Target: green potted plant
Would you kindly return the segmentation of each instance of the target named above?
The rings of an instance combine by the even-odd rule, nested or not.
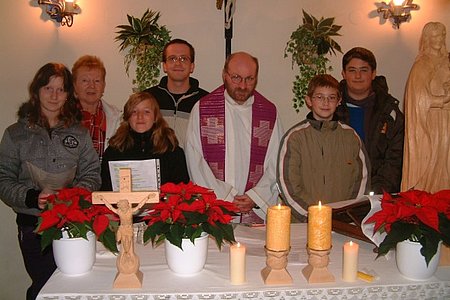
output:
[[[117,227],[117,222],[110,219],[109,216],[114,216],[113,212],[103,205],[92,205],[92,199],[91,192],[83,188],[74,187],[61,189],[57,194],[53,194],[48,197],[47,204],[39,216],[36,232],[41,235],[41,245],[43,250],[51,244],[53,240],[58,240],[62,238],[82,238],[86,240],[88,232],[94,232],[100,242],[102,242],[107,249],[114,253],[118,253],[115,237],[114,228]]]
[[[443,190],[433,194],[419,190],[410,190],[393,195],[385,192],[381,200],[381,208],[368,217],[365,223],[374,223],[373,234],[380,232],[384,237],[383,241],[379,244],[377,257],[385,255],[392,249],[396,249],[396,258],[399,271],[407,277],[414,279],[426,279],[432,276],[436,269],[439,261],[439,254],[441,243],[450,247],[450,190]],[[433,266],[430,265],[433,260]]]
[[[152,211],[144,219],[148,221],[148,226],[144,234],[144,242],[151,240],[154,246],[160,244],[165,240],[165,249],[167,264],[173,272],[185,275],[194,274],[202,270],[206,261],[209,237],[214,239],[219,249],[226,242],[231,243],[235,242],[233,227],[231,223],[232,219],[239,211],[234,203],[218,199],[213,191],[190,182],[186,184],[165,183],[160,189],[162,200],[154,206]]]
[[[112,220],[113,212],[103,205],[92,205],[91,191],[81,188],[76,187],[74,188],[64,188],[59,190],[57,194],[53,194],[48,197],[46,206],[40,214],[36,232],[41,235],[41,246],[43,250],[49,246],[52,246],[55,263],[62,273],[69,275],[80,275],[88,272],[91,270],[96,258],[96,238],[109,250],[114,253],[118,252],[115,236],[115,231],[117,227],[117,222]]]
[[[299,68],[299,73],[295,78],[293,85],[293,94],[294,92],[293,106],[297,113],[304,104],[304,98],[307,92],[308,84],[312,77],[318,74],[322,74],[332,70],[331,66],[327,66],[329,59],[325,56],[328,54],[335,54],[337,50],[342,53],[340,45],[331,38],[334,36],[340,36],[338,32],[342,26],[334,25],[334,18],[322,18],[319,20],[303,10],[303,24],[298,27],[291,35],[289,40],[286,45],[284,57],[288,57],[289,53],[292,57],[292,68],[296,63]]]
[[[146,242],[151,239],[153,244],[157,245],[166,239],[171,243],[182,249],[182,239],[188,239],[193,242],[197,238],[204,232],[211,235],[220,249],[224,242],[232,243],[235,242],[231,221],[233,216],[237,215],[238,209],[232,202],[217,199],[215,194],[212,190],[196,185],[192,181],[186,184],[182,183],[177,184],[169,183],[162,185],[160,189],[162,199],[144,219],[148,221],[148,227],[144,234],[144,241]]]
[[[128,24],[116,26],[118,30],[115,40],[120,42],[119,51],[127,51],[124,60],[127,75],[129,75],[129,68],[132,61],[136,62],[136,75],[133,81],[133,85],[140,91],[150,87],[158,83],[162,53],[165,44],[171,40],[170,32],[166,27],[158,24],[160,13],[147,9],[140,19],[133,16],[127,15]]]

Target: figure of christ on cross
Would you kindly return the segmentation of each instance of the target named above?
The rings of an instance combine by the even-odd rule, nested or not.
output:
[[[122,169],[119,171],[120,177],[120,192],[92,192],[92,200],[93,204],[104,204],[112,211],[120,217],[120,224],[116,236],[117,242],[121,243],[121,248],[116,263],[118,270],[113,286],[115,288],[142,288],[143,273],[139,269],[139,257],[135,254],[134,249],[133,220],[133,214],[141,208],[147,203],[156,203],[160,200],[158,191],[134,192],[131,191],[131,169]],[[134,208],[132,205],[133,203],[138,203]],[[117,209],[112,205],[117,203]]]
[[[133,208],[127,199],[120,200],[117,204],[117,209],[112,206],[108,201],[108,200],[101,196],[102,199],[106,206],[120,217],[120,224],[116,236],[117,243],[121,243],[121,249],[117,261],[117,266],[119,273],[128,274],[132,274],[137,272],[139,268],[139,259],[134,250],[133,220],[133,214],[141,208],[146,203],[147,197],[142,200],[138,205]]]

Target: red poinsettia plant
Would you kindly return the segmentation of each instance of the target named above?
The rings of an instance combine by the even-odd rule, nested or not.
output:
[[[114,227],[118,227],[118,221],[113,219],[114,213],[103,205],[92,205],[91,191],[81,188],[75,187],[61,189],[58,193],[50,195],[47,199],[47,203],[44,209],[39,216],[36,231],[42,236],[41,241],[41,247],[44,249],[51,244],[53,240],[57,240],[64,237],[69,238],[74,238],[81,237],[87,239],[87,233],[92,230],[99,241],[103,243],[106,248],[115,253],[118,252],[114,231]]]
[[[406,240],[418,242],[422,245],[421,253],[425,258],[427,265],[436,252],[440,241],[446,245],[450,246],[450,190],[443,190],[433,194],[424,191],[416,190],[411,190],[394,195],[384,193],[381,202],[381,210],[375,213],[367,219],[366,223],[374,223],[374,232],[386,233],[385,237],[378,249],[378,257],[384,255],[391,249],[395,247],[397,243]]]
[[[224,241],[231,243],[235,242],[232,224],[231,223],[233,216],[237,215],[238,209],[232,202],[217,199],[215,193],[211,190],[194,184],[190,182],[186,184],[182,183],[179,184],[167,183],[161,186],[160,190],[161,194],[161,201],[157,203],[144,219],[148,221],[148,226],[144,234],[144,242],[151,240],[153,245],[157,245],[166,239],[171,243],[182,249],[182,239],[187,238],[194,242],[204,231],[215,239],[217,245],[220,249]]]

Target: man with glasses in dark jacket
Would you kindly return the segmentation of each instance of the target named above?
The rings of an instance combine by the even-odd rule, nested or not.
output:
[[[184,147],[186,131],[189,116],[193,106],[199,99],[208,94],[208,92],[200,88],[198,80],[189,76],[193,73],[195,66],[195,51],[192,45],[186,41],[181,39],[174,39],[165,45],[163,50],[162,63],[163,70],[167,75],[162,78],[159,84],[146,90],[155,96],[158,102],[162,114],[169,125],[175,132],[178,140],[181,147]]]

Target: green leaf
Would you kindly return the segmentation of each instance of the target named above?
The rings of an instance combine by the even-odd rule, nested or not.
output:
[[[151,238],[152,242],[153,242],[156,237],[157,236],[162,233],[164,234],[164,233],[168,232],[170,228],[170,224],[165,223],[160,221],[153,224],[151,225],[153,226],[148,226],[144,232],[144,238],[143,236],[144,243],[148,242]]]
[[[335,42],[334,40],[330,39],[330,49],[333,53],[334,54],[336,55],[335,51],[334,50],[334,49],[341,53],[342,53],[342,51],[340,45]]]
[[[132,21],[133,17],[132,16],[127,14],[127,19],[130,25],[132,24]]]
[[[307,13],[306,12],[306,11],[302,9],[303,15],[303,21],[304,25],[311,24],[312,26],[313,22],[312,17]]]
[[[132,22],[131,24],[133,28],[134,31],[139,35],[142,30],[142,25],[140,20],[134,17],[132,18]]]
[[[191,242],[192,242],[193,244],[195,239],[200,237],[203,231],[201,226],[199,226],[195,228],[191,227],[187,227],[193,229],[192,234],[191,232],[188,236]]]
[[[156,241],[154,241],[153,245],[156,247],[157,246],[161,244],[162,244],[163,240],[164,242],[166,238],[165,239],[165,235],[160,235]]]
[[[143,238],[144,243],[146,243],[150,240],[152,240],[153,243],[154,237],[151,233],[152,229],[152,227],[146,227],[148,228],[144,231]]]
[[[302,10],[303,16],[303,23],[291,34],[290,39],[286,44],[284,58],[291,54],[292,60],[292,65],[297,64],[299,68],[299,75],[296,75],[292,90],[294,94],[293,101],[293,107],[298,113],[304,104],[304,99],[307,92],[307,87],[312,77],[318,74],[325,73],[333,68],[326,65],[330,62],[324,55],[331,54],[336,55],[336,51],[341,52],[341,48],[337,42],[332,40],[331,36],[340,36],[338,32],[342,26],[334,25],[334,17],[327,18],[321,17],[320,20],[313,16]]]
[[[180,239],[184,237],[185,237],[185,226],[184,228],[183,224],[177,223],[173,223],[175,224],[171,224],[169,229],[166,235],[168,234],[172,234],[179,237]]]
[[[55,227],[51,227],[46,230],[42,232],[41,237],[41,250],[44,251],[44,249],[51,245],[53,240],[56,239],[58,239],[62,237],[61,230]]]
[[[341,36],[338,32],[342,27],[343,26],[337,25],[332,25],[332,29],[331,31],[332,35],[336,35]]]
[[[91,207],[92,206],[92,202],[86,200],[82,197],[80,197],[79,204],[81,209],[86,209]]]
[[[85,222],[83,223],[70,223],[68,230],[69,237],[72,238],[81,237],[87,240],[87,232],[91,230],[90,225],[89,223]]]
[[[335,19],[334,17],[329,17],[331,18],[326,18],[321,20],[318,24],[318,28],[322,27],[323,28],[329,28],[326,30],[329,30],[333,24]]]
[[[399,222],[394,222],[391,227],[391,231],[386,236],[384,240],[380,245],[378,249],[378,254],[377,258],[388,253],[390,249],[394,249],[397,243],[408,239],[412,236],[416,229],[414,224]]]
[[[227,242],[232,243],[236,242],[234,235],[234,231],[232,225],[230,224],[222,224],[221,227],[222,230],[224,235],[224,238]]]
[[[125,54],[124,63],[126,72],[129,76],[129,68],[132,62],[136,62],[136,74],[132,81],[140,91],[155,84],[160,74],[161,61],[163,46],[171,40],[170,32],[165,26],[161,26],[157,23],[161,14],[147,9],[140,19],[133,16],[127,15],[128,25],[118,25],[116,33],[115,41],[119,43],[119,51],[129,51]],[[142,50],[143,46],[149,46],[148,49]]]
[[[317,52],[319,55],[323,55],[329,52],[330,48],[330,44],[326,41],[325,40],[321,40],[318,44],[317,46],[318,48]]]
[[[172,230],[167,233],[166,233],[165,237],[169,242],[178,247],[181,249],[182,249],[182,236],[181,236],[177,233],[175,229]]]
[[[115,234],[113,231],[108,228],[100,235],[98,239],[105,247],[105,248],[109,250],[113,253],[117,253],[119,252],[117,246]]]
[[[448,246],[450,246],[450,221],[446,216],[445,214],[441,213],[438,214],[439,220],[439,230],[441,234],[441,238],[444,244],[445,244]]]
[[[436,254],[439,243],[441,239],[439,233],[437,232],[433,229],[427,226],[424,226],[421,228],[422,236],[419,240],[422,246],[421,250],[420,251],[421,253],[425,258],[426,263],[428,267],[428,265],[434,255]]]
[[[204,214],[202,214],[198,212],[185,212],[182,214],[184,214],[187,220],[187,223],[185,224],[189,225],[198,224],[206,222],[208,220],[208,216]]]
[[[317,27],[320,21],[315,17],[311,15],[310,15],[312,19],[312,25],[314,28],[318,28]],[[322,17],[320,20],[321,20],[324,18]]]
[[[184,237],[186,238],[190,238],[192,242],[193,239],[193,236],[197,234],[196,233],[197,229],[191,226],[189,226],[184,229]],[[199,236],[198,234],[197,238]]]
[[[221,231],[219,226],[213,226],[209,224],[204,224],[204,229],[206,229],[205,231],[211,234],[215,239],[216,245],[220,250],[223,243],[223,236],[222,231]]]

